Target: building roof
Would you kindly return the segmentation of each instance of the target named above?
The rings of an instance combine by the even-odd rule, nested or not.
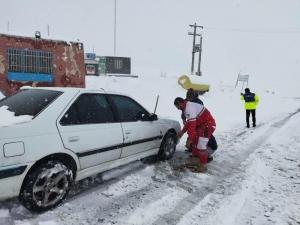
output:
[[[1,34],[0,32],[0,37],[12,38],[23,39],[39,40],[43,41],[54,42],[66,44],[70,45],[73,44],[83,44],[80,42],[70,41],[70,42],[62,40],[55,40],[51,39],[39,38],[24,36],[17,35],[5,34]]]

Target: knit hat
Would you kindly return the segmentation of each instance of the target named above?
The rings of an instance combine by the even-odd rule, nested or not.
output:
[[[174,101],[174,105],[177,106],[179,106],[180,103],[184,101],[184,99],[180,97],[176,97]]]

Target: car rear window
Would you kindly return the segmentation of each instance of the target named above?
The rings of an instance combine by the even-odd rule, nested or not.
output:
[[[23,90],[9,97],[5,98],[0,101],[0,107],[4,106],[8,106],[8,110],[14,112],[16,116],[29,115],[34,117],[38,114],[43,110],[60,95],[63,93],[59,91],[48,90],[34,89],[29,89],[27,90]]]

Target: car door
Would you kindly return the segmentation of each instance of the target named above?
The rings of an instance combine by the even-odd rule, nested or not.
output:
[[[80,95],[63,115],[58,124],[58,128],[65,147],[75,152],[79,158],[82,169],[94,166],[102,163],[120,158],[123,139],[123,134],[121,124],[115,121],[115,117],[105,95],[104,94],[90,93],[86,93]]]
[[[162,136],[162,132],[160,131],[159,126],[156,120],[150,121],[148,112],[142,106],[132,99],[126,96],[116,95],[110,95],[110,98],[115,109],[117,113],[118,119],[121,123],[124,134],[124,142],[122,150],[121,157],[125,157],[143,152],[150,150],[157,149],[158,151]]]

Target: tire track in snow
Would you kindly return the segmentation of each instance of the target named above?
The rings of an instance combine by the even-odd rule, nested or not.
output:
[[[173,210],[176,205],[185,197],[189,194],[186,191],[173,189],[169,188],[168,193],[157,200],[154,201],[139,208],[132,213],[130,215],[128,219],[124,224],[133,225],[146,225],[151,224],[155,221],[161,216]]]
[[[226,179],[235,175],[241,171],[240,165],[249,157],[249,155],[253,152],[265,142],[270,137],[277,131],[286,124],[289,119],[296,114],[300,113],[300,109],[299,109],[280,120],[263,125],[258,129],[263,129],[263,134],[255,138],[249,146],[241,150],[239,154],[229,158],[229,161],[227,157],[226,160],[216,161],[209,165],[209,173],[213,175],[211,178],[209,183],[204,185],[197,189],[190,195],[184,199],[176,206],[174,210],[156,220],[153,225],[165,225],[177,224],[184,215],[186,214],[204,199],[208,194],[212,192],[217,188],[222,187],[222,183],[226,183]],[[232,137],[226,142],[228,143],[227,148],[233,147],[229,145],[232,141],[237,145],[245,146],[244,141],[247,141],[245,136],[249,132],[240,132],[236,134],[228,134]],[[241,138],[243,141],[235,141],[236,138]],[[252,131],[251,135],[256,135]],[[266,130],[265,126],[268,126]],[[223,155],[223,153],[218,153]]]

